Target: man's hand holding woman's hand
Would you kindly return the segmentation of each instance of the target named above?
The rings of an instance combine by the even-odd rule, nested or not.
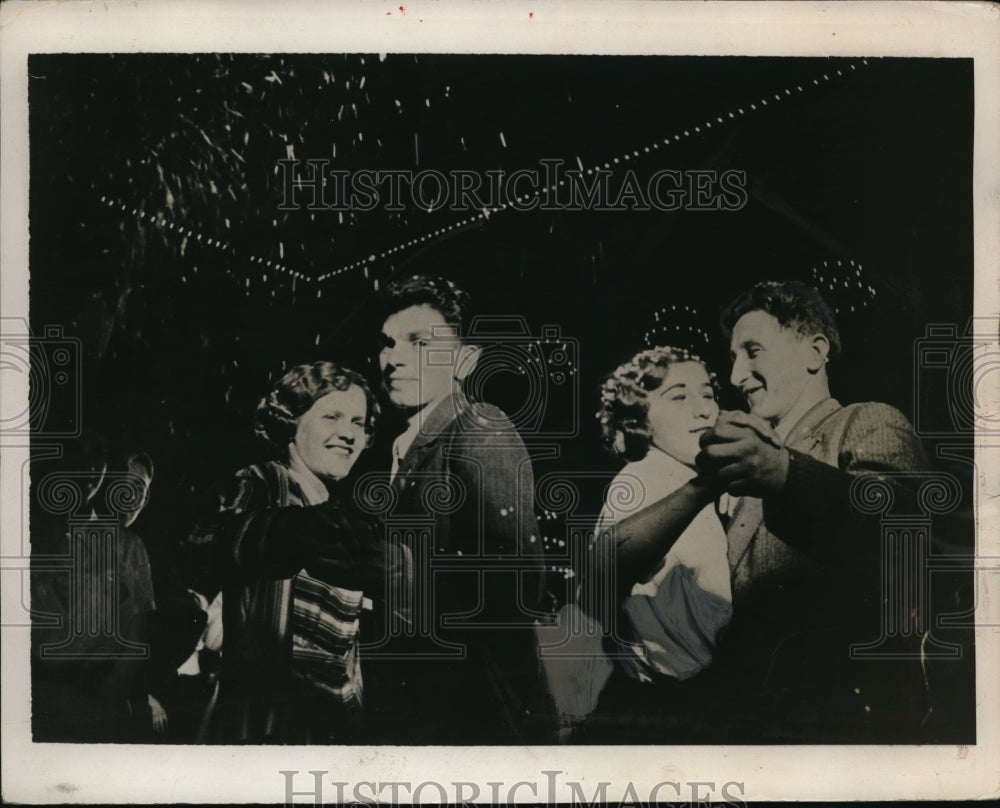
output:
[[[788,474],[789,455],[780,438],[769,424],[758,416],[740,411],[722,411],[719,416],[714,428],[703,434],[700,440],[702,450],[696,458],[700,478],[717,481],[719,487],[731,494],[762,497],[783,490]]]

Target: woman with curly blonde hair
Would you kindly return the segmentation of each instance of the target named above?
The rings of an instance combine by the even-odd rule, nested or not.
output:
[[[643,350],[606,377],[600,389],[601,405],[597,414],[605,449],[627,462],[608,488],[606,501],[597,523],[581,602],[605,627],[615,651],[616,673],[608,690],[615,691],[612,720],[619,724],[624,704],[633,708],[633,717],[665,690],[651,687],[689,679],[710,664],[717,634],[732,618],[730,578],[725,531],[712,503],[705,504],[666,552],[641,567],[624,564],[621,542],[657,544],[635,531],[643,511],[697,478],[695,463],[701,435],[712,428],[718,415],[715,378],[700,358],[686,350],[667,346]],[[606,707],[591,719],[599,724],[609,719]]]

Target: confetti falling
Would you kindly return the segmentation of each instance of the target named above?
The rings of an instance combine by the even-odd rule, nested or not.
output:
[[[488,206],[469,216],[440,226],[375,252],[366,252],[364,257],[317,273],[291,268],[284,261],[283,249],[279,254],[280,270],[294,278],[324,282],[369,265],[374,261],[382,261],[489,220],[492,214],[509,211],[511,207],[506,203]],[[767,107],[770,99],[772,105],[852,73],[869,64],[868,58],[847,64],[843,70],[838,68],[812,80],[793,83],[779,92],[773,92],[720,113],[713,117],[717,127]],[[703,123],[680,129],[660,139],[632,149],[586,168],[579,154],[575,155],[574,160],[579,169],[589,176],[602,169],[612,170],[616,167],[712,129],[713,121],[707,118]],[[200,126],[188,121],[211,151],[209,155],[222,161],[222,166],[231,174],[245,174],[245,171],[227,163],[226,159],[231,155],[244,165],[247,159],[232,147],[224,149]],[[364,64],[364,57],[344,57],[348,64],[348,78],[344,79],[343,90],[351,96],[363,91],[369,76],[358,69]],[[281,58],[278,67],[271,67],[262,77],[265,83],[275,88],[291,87],[301,76],[296,76],[295,68]],[[288,132],[276,132],[271,126],[265,126],[267,133],[282,140],[285,159],[295,159],[296,154],[316,154],[305,148],[306,142],[301,130],[296,137],[302,147],[297,152]],[[223,104],[227,116],[223,127],[230,139],[235,132],[234,122],[242,120],[247,127],[253,115],[236,109],[236,100]],[[361,121],[363,107],[370,110],[373,106],[366,92],[365,101],[347,100],[337,105],[336,121],[341,124],[345,109],[350,109],[354,119]],[[168,201],[167,209],[172,211],[176,202],[171,187],[186,184],[175,174],[173,183],[168,180],[161,165],[157,162],[157,168]],[[358,129],[351,141],[352,155],[355,159],[369,153],[365,149],[365,131]],[[336,88],[335,71],[323,69],[315,73],[322,81],[311,89]],[[535,189],[518,198],[520,202],[525,203],[558,190],[558,184]],[[221,176],[217,179],[209,177],[210,187],[226,187],[232,196],[234,184],[249,191],[245,178],[237,184]],[[413,166],[421,166],[420,133],[415,130],[412,134]],[[497,135],[502,151],[508,150],[507,134],[502,129]],[[357,226],[357,219],[338,217],[338,224],[352,228]],[[313,254],[311,246],[304,241],[296,251],[298,255]],[[211,232],[217,225],[207,219],[201,227],[188,229]],[[275,230],[290,224],[289,216],[271,222]],[[403,114],[403,101],[397,97],[390,102],[398,114]],[[444,84],[439,92],[446,99],[451,95],[451,84]],[[254,92],[254,85],[244,80],[239,83],[249,94]],[[251,131],[247,129],[243,133],[242,143],[245,147],[250,141]],[[456,138],[463,151],[468,151],[464,134]],[[333,158],[337,158],[337,143],[331,140],[329,148]],[[266,254],[276,250],[263,245],[253,252]],[[422,98],[424,109],[431,109],[430,95]],[[391,64],[394,60],[379,58],[378,66]],[[297,95],[304,97],[306,88],[297,86]],[[433,206],[425,209],[425,213],[435,214]],[[353,69],[349,66],[351,58],[357,61]],[[159,222],[158,214],[152,214],[154,221]],[[259,100],[267,100],[264,93]],[[383,142],[380,135],[375,142]],[[185,210],[176,211],[183,215]]]
[[[810,267],[811,281],[831,304],[838,315],[863,311],[872,304],[877,294],[876,288],[869,283],[863,271],[863,266],[852,259],[845,261],[838,259],[832,262],[823,260],[822,267]]]
[[[717,343],[718,300],[761,267],[816,278],[843,315],[902,300],[903,313],[884,327],[878,344],[887,355],[909,338],[910,307],[970,298],[958,280],[913,298],[911,276],[934,278],[935,267],[950,265],[943,246],[956,227],[951,207],[912,184],[891,188],[899,206],[885,206],[886,187],[871,183],[873,154],[886,163],[885,176],[905,177],[917,154],[962,152],[951,115],[927,116],[927,111],[953,102],[931,82],[905,81],[919,65],[855,59],[640,62],[650,70],[636,83],[635,60],[471,60],[425,55],[149,55],[35,56],[30,73],[39,118],[40,156],[52,169],[33,178],[32,275],[33,319],[74,325],[85,338],[90,386],[128,394],[104,417],[138,433],[159,435],[169,420],[177,446],[209,446],[214,471],[250,454],[245,430],[262,387],[282,363],[337,353],[370,372],[372,359],[356,326],[363,301],[401,270],[441,266],[499,309],[526,313],[533,323],[564,322],[567,335],[582,338],[582,353],[558,371],[545,352],[515,364],[485,392],[512,413],[511,378],[544,380],[552,396],[557,373],[581,379],[581,395],[594,395],[594,378],[636,351],[661,312],[675,303],[700,309],[693,321]],[[281,159],[327,158],[331,169],[424,168],[510,171],[558,156],[573,170],[703,166],[730,153],[735,161],[769,180],[783,198],[770,208],[759,196],[736,216],[511,214],[496,204],[461,213],[415,208],[338,211],[282,210]],[[574,545],[572,532],[551,519],[543,541],[554,554]],[[591,410],[566,393],[552,419]],[[781,221],[782,200],[809,214],[808,224]],[[590,451],[585,433],[564,443]],[[883,148],[888,131],[898,133],[892,151]],[[844,185],[822,185],[825,170]],[[816,114],[814,108],[836,109],[841,117]],[[753,269],[738,264],[743,257],[758,259]]]

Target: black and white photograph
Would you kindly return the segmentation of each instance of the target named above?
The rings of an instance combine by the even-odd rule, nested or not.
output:
[[[26,2],[4,8],[4,59],[2,407],[4,608],[4,780],[18,766],[16,800],[38,802],[541,802],[636,804],[983,796],[997,743],[995,449],[1000,446],[997,275],[997,54],[998,18],[981,5],[941,20],[930,3],[806,5],[782,26],[740,27],[738,5],[781,21],[779,4],[621,4],[471,6],[300,5],[276,20],[218,9],[174,20],[163,3],[129,10],[112,2],[99,37],[78,2],[50,11],[59,25],[43,36]],[[926,45],[949,29],[984,32],[963,48]],[[919,34],[906,50],[884,34],[908,14]],[[95,762],[110,761],[121,773],[94,781]],[[711,19],[724,41],[705,45]]]

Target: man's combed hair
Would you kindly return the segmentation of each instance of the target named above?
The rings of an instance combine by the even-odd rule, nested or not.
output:
[[[450,281],[439,277],[417,275],[399,279],[388,284],[381,296],[381,314],[383,319],[395,313],[414,306],[428,305],[440,313],[446,322],[457,329],[459,338],[468,337],[472,316],[472,303],[469,294]]]
[[[367,404],[366,429],[370,445],[379,408],[375,397],[365,379],[354,371],[328,361],[316,361],[311,363],[298,365],[287,371],[264,398],[259,403],[255,414],[254,433],[265,440],[280,453],[287,452],[288,445],[294,438],[299,420],[312,406],[316,401],[333,391],[345,391],[354,386],[361,388],[365,395]]]
[[[824,334],[830,345],[829,358],[834,359],[841,351],[841,340],[834,312],[815,288],[798,281],[775,282],[769,281],[758,283],[731,302],[722,312],[721,323],[725,337],[730,338],[735,325],[742,316],[753,311],[763,311],[774,317],[782,327],[794,329],[800,335],[810,337],[816,334]]]
[[[685,349],[663,346],[642,351],[627,362],[621,365],[604,379],[600,388],[601,406],[596,415],[600,423],[602,444],[610,453],[630,461],[639,461],[647,454],[653,438],[648,422],[649,394],[661,387],[671,367],[676,364],[693,361],[705,366],[713,389],[718,393],[716,376],[710,372],[701,358]]]

